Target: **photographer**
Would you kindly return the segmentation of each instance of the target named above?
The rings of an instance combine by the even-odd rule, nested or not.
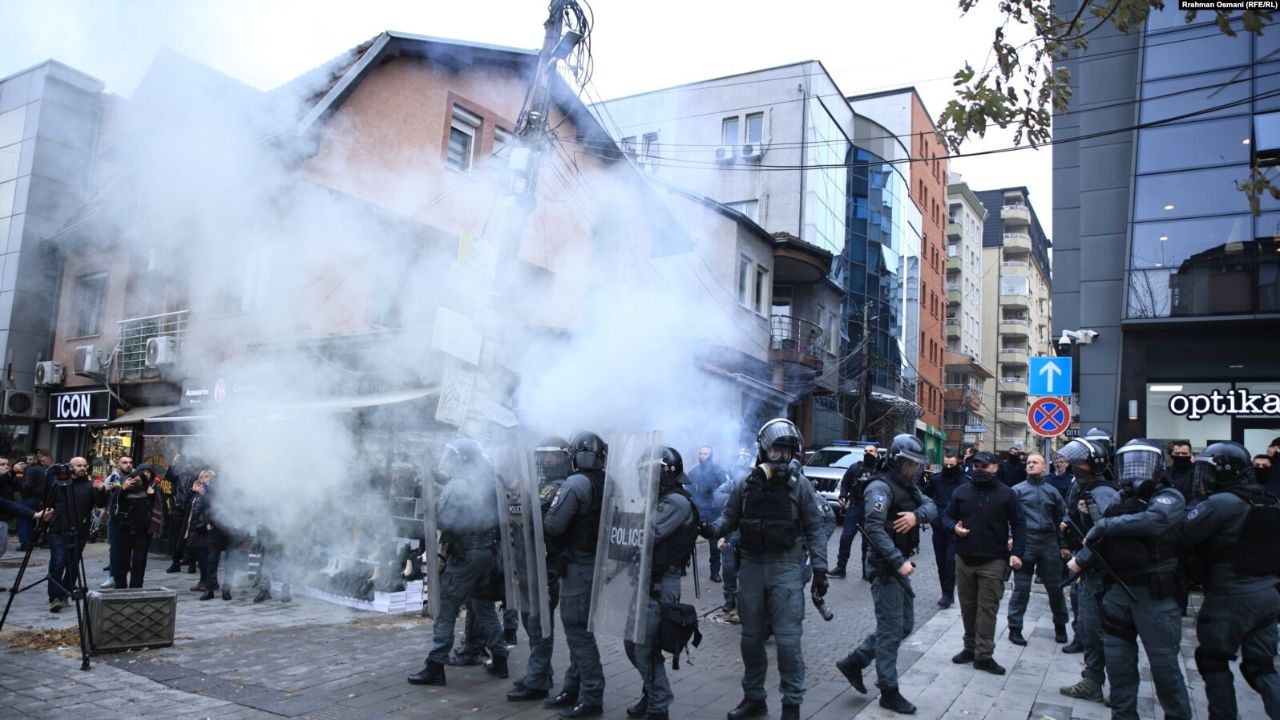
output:
[[[155,487],[154,470],[145,465],[131,473],[121,482],[111,520],[116,526],[115,538],[110,547],[112,575],[115,588],[142,588],[151,536],[151,524],[153,507],[160,499]]]
[[[108,500],[103,480],[91,481],[88,472],[88,464],[84,457],[75,457],[66,465],[57,465],[49,468],[46,475],[46,487],[53,486],[48,495],[49,502],[55,511],[48,535],[50,552],[48,589],[50,612],[56,613],[69,606],[68,594],[74,587],[84,547],[88,540],[90,519],[95,508],[104,508]],[[74,545],[68,546],[68,536],[74,531]]]

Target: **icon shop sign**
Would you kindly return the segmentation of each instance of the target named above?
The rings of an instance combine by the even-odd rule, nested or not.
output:
[[[109,392],[105,389],[51,393],[49,399],[48,420],[54,424],[93,424],[109,422],[112,418],[112,401]]]

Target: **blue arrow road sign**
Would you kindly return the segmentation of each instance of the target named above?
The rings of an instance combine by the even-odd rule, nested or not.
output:
[[[1072,394],[1072,363],[1070,357],[1039,357],[1030,359],[1029,386],[1028,394],[1032,396],[1043,396],[1050,395],[1064,396]]]

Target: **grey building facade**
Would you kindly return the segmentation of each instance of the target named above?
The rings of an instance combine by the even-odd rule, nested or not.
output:
[[[102,82],[53,60],[0,79],[0,261],[0,356],[4,360],[2,424],[13,434],[22,435],[43,412],[33,392],[36,362],[49,359],[56,310],[59,261],[42,242],[60,228],[84,201],[98,135],[103,95]]]
[[[1153,14],[1145,27],[1123,35],[1107,24],[1090,36],[1090,48],[1062,63],[1073,73],[1071,109],[1054,117],[1054,330],[1097,332],[1087,344],[1059,345],[1059,353],[1072,352],[1077,362],[1080,428],[1096,426],[1116,430],[1121,438],[1189,439],[1196,450],[1215,440],[1235,440],[1260,453],[1280,431],[1280,345],[1275,334],[1280,314],[1280,202],[1264,195],[1257,217],[1235,184],[1249,179],[1251,167],[1274,166],[1280,147],[1280,65],[1272,62],[1280,51],[1277,33],[1225,35],[1203,13],[1190,25],[1173,5]],[[1270,413],[1266,402],[1243,402],[1243,395],[1275,399]],[[1078,4],[1067,1],[1057,11],[1073,15]]]

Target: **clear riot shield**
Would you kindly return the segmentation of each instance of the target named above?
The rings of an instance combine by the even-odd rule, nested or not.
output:
[[[441,600],[441,575],[440,570],[442,562],[438,520],[439,490],[432,469],[428,468],[423,474],[421,482],[421,509],[424,525],[425,548],[422,566],[427,592],[427,609],[433,621],[439,615]]]
[[[489,455],[498,478],[495,484],[498,499],[501,558],[504,575],[507,607],[537,618],[550,617],[546,560],[546,547],[541,525],[541,514],[537,496],[532,454],[527,449],[512,445],[491,448]]]
[[[646,640],[652,552],[651,519],[656,503],[659,475],[657,464],[647,462],[661,446],[663,436],[657,431],[649,433],[621,435],[608,438],[608,455],[588,628],[593,632],[642,643]]]

